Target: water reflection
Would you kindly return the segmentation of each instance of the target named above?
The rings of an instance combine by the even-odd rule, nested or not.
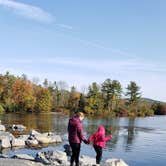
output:
[[[128,136],[124,137],[124,145],[125,151],[131,151],[131,147],[135,138],[137,133],[136,133],[135,129],[134,125],[135,127],[135,119],[133,118],[129,118],[128,120],[128,124],[126,128],[127,130],[127,135]]]
[[[98,117],[86,117],[83,122],[84,130],[85,134],[87,137],[96,131],[99,125],[105,126],[106,130],[106,135],[113,134],[113,139],[107,142],[107,146],[104,150],[103,161],[111,156],[114,156],[118,158],[123,158],[129,165],[136,166],[144,165],[145,166],[149,165],[154,166],[153,162],[151,162],[152,157],[155,161],[156,165],[164,166],[162,161],[166,153],[166,149],[162,146],[166,144],[166,127],[165,127],[166,116],[161,117],[145,118],[114,118],[106,117],[108,118]],[[6,127],[13,124],[24,124],[27,128],[26,133],[33,129],[34,129],[40,132],[46,132],[51,131],[61,135],[64,141],[61,145],[49,145],[48,147],[40,149],[29,149],[25,148],[16,151],[19,153],[35,154],[37,151],[42,150],[59,148],[61,151],[63,144],[67,142],[67,128],[68,120],[70,116],[65,115],[59,114],[10,114],[0,115],[0,119]],[[92,147],[82,144],[82,152],[91,156],[91,154],[93,158],[95,154]],[[10,154],[17,150],[15,149],[11,150],[4,152]],[[24,134],[22,133],[16,133],[19,134]]]
[[[65,116],[61,114],[5,114],[3,117],[1,114],[0,118],[3,124],[8,128],[13,124],[22,124],[26,126],[27,128],[26,132],[27,131],[28,132],[33,129],[34,129],[40,132],[55,132],[59,134],[65,134],[66,132],[66,116]]]

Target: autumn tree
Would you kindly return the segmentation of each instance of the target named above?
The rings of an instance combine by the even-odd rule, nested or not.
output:
[[[27,80],[17,79],[14,83],[12,89],[12,93],[13,91],[12,97],[16,105],[16,109],[20,111],[20,110],[23,111],[33,110],[35,104],[36,98],[34,97],[34,93],[33,86],[31,82]]]
[[[38,91],[36,104],[35,109],[36,111],[41,112],[48,112],[50,111],[52,106],[51,103],[51,96],[50,91],[46,88],[40,88]]]
[[[12,87],[16,79],[16,78],[13,74],[12,76],[9,72],[5,72],[7,73],[3,76],[1,74],[0,79],[0,102],[3,103],[4,107],[5,110],[8,111],[12,111],[13,109],[13,104],[12,91]]]
[[[80,96],[81,95],[80,92],[76,91],[76,89],[73,85],[71,88],[69,100],[69,107],[72,111],[76,112],[77,111],[79,106]]]

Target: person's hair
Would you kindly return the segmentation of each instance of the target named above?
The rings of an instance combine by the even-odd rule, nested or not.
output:
[[[83,117],[84,119],[84,113],[82,112],[78,112],[76,115],[80,117]]]

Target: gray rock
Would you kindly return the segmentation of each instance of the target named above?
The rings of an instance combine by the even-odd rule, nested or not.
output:
[[[1,136],[0,139],[0,147],[3,148],[10,148],[11,146],[11,145],[9,137],[5,136]]]
[[[61,143],[62,142],[62,138],[58,135],[53,135],[49,137],[51,138],[50,144],[51,143],[55,143],[53,142],[57,143]]]
[[[9,158],[9,156],[4,154],[0,154],[0,158]]]
[[[40,133],[35,130],[31,130],[30,135],[36,136],[34,135],[42,134]]]
[[[0,148],[10,148],[11,146],[11,141],[15,138],[11,133],[7,132],[0,132]]]
[[[40,162],[47,165],[51,164],[51,163],[45,156],[44,152],[40,152],[36,154],[35,161]]]
[[[17,138],[19,138],[25,141],[29,138],[29,135],[21,135]]]
[[[41,163],[39,163],[31,161],[19,159],[4,158],[0,158],[0,166],[45,166]]]
[[[50,132],[46,133],[40,133],[34,130],[32,130],[30,134],[30,136],[33,136],[39,143],[43,144],[58,143],[62,142],[62,140],[60,136],[59,135],[55,135],[55,134]]]
[[[91,166],[96,164],[96,159],[94,158],[92,158],[88,156],[82,155],[80,158],[80,166]]]
[[[11,128],[12,128],[13,131],[18,130],[18,131],[22,131],[26,129],[26,127],[24,125],[18,124],[17,125],[13,124]]]
[[[26,160],[30,160],[34,161],[35,159],[35,158],[29,155],[25,154],[14,154],[16,155],[12,156],[12,158],[22,159]]]
[[[0,124],[0,131],[5,131],[6,129],[4,125]]]
[[[67,156],[65,152],[60,151],[56,150],[57,151],[53,151],[52,155],[50,157],[51,160],[58,161],[60,163],[67,162]]]
[[[13,147],[24,147],[25,145],[25,140],[20,138],[14,138],[13,140],[12,138],[11,145]]]
[[[26,145],[31,147],[36,146],[37,146],[39,142],[35,139],[27,139],[25,142]]]

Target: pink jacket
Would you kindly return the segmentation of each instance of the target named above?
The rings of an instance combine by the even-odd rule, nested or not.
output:
[[[106,141],[107,141],[111,139],[112,139],[112,135],[106,136],[105,135],[105,128],[103,126],[99,126],[98,129],[98,131],[93,134],[88,138],[88,140],[89,144],[92,140],[93,141],[93,145],[96,145],[101,147],[105,147]]]

